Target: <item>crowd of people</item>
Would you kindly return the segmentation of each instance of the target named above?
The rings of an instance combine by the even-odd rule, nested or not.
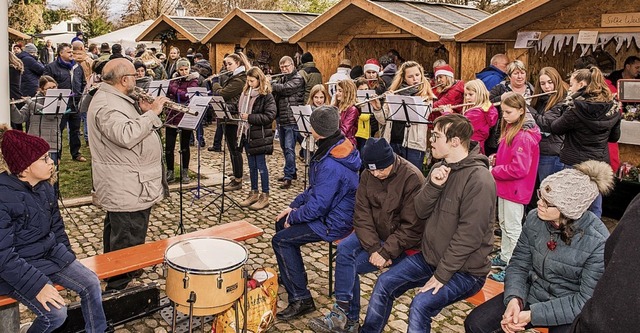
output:
[[[270,184],[266,156],[273,154],[276,130],[284,159],[278,188],[287,191],[298,178],[296,144],[300,144],[299,156],[308,161],[308,186],[274,217],[275,233],[271,241],[289,305],[277,313],[278,320],[291,320],[316,310],[300,247],[308,243],[340,241],[336,256],[335,303],[327,315],[311,319],[307,325],[316,332],[383,332],[395,299],[413,289],[415,293],[408,312],[408,332],[429,332],[433,318],[448,305],[476,294],[488,278],[504,283],[504,292],[473,310],[464,323],[468,332],[517,332],[530,327],[548,327],[551,332],[606,332],[606,321],[633,328],[633,321],[607,306],[614,294],[634,305],[638,293],[609,293],[620,278],[609,270],[629,270],[615,261],[626,256],[611,249],[634,253],[617,229],[613,240],[602,221],[602,197],[613,189],[613,173],[619,161],[615,144],[620,135],[621,108],[611,81],[638,75],[640,58],[630,57],[620,72],[607,79],[590,56],[579,58],[567,83],[555,68],[545,67],[531,84],[525,63],[497,54],[489,66],[468,82],[456,78],[454,69],[441,59],[426,70],[418,61],[405,61],[395,49],[358,67],[344,58],[325,87],[311,53],[279,59],[280,75],[267,74],[239,51],[225,56],[219,75],[213,75],[212,65],[197,52],[181,58],[179,48],[171,47],[167,56],[143,48],[122,50],[119,44],[84,47],[83,39],[39,49],[28,43],[10,58],[12,97],[25,100],[11,107],[11,127],[0,128],[4,171],[0,176],[0,294],[8,294],[26,304],[38,316],[28,332],[51,332],[65,319],[64,303],[51,283],[76,284],[81,297],[87,332],[103,332],[106,324],[100,302],[98,278],[75,260],[57,204],[54,167],[61,155],[61,132],[68,127],[71,157],[78,162],[87,161],[80,153],[82,124],[85,143],[90,145],[95,203],[105,209],[103,251],[108,252],[144,243],[153,206],[168,195],[168,182],[189,183],[190,144],[205,147],[203,126],[215,122],[210,115],[195,131],[164,127],[162,112],[167,101],[188,105],[188,88],[203,87],[223,99],[233,121],[218,121],[210,151],[220,152],[224,139],[233,171],[225,190],[235,191],[243,189],[245,151],[251,186],[240,206],[260,211],[269,205]],[[386,98],[391,95],[416,96],[430,112],[417,122],[395,120]],[[62,117],[42,114],[42,96],[55,87],[74,92]],[[379,272],[364,318],[360,323],[361,299],[359,274]],[[171,79],[165,96],[150,100],[135,97],[134,91],[148,89],[151,81]],[[310,105],[311,134],[299,132],[292,106]],[[106,290],[123,290],[139,271],[108,279]],[[636,202],[619,223],[634,232],[628,221],[638,214]],[[501,235],[500,251],[493,257],[494,220]],[[179,139],[180,169],[176,178],[174,151]],[[357,99],[359,90],[374,91],[365,102]]]

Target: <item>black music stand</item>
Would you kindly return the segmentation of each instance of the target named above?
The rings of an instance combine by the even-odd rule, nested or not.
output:
[[[236,206],[241,209],[243,208],[232,198],[227,195],[225,189],[226,169],[226,142],[222,142],[222,149],[223,156],[222,171],[222,185],[221,183],[222,190],[212,201],[203,208],[203,210],[213,204],[219,209],[219,213],[218,222],[221,222],[225,207],[225,198],[231,202],[231,206]],[[227,124],[241,121],[237,114],[231,114],[226,106],[226,104],[221,96],[213,96],[210,104],[213,109],[217,119],[221,120],[223,133],[223,139],[226,141],[226,126]],[[219,198],[222,202],[218,206],[216,202]]]
[[[389,95],[386,98],[386,102],[389,106],[390,110],[390,114],[386,120],[386,121],[399,122],[403,122],[408,130],[413,124],[429,124],[428,117],[431,112],[431,106],[425,104],[422,98],[417,96]],[[407,158],[406,153],[403,158]]]
[[[193,189],[189,192],[193,193],[193,197],[191,203],[193,206],[194,201],[202,198],[208,195],[215,193],[213,190],[201,185],[201,150],[202,148],[200,144],[199,138],[197,138],[197,129],[196,130],[196,136],[193,140],[197,140],[197,187]],[[195,91],[190,98],[190,102],[189,107],[192,111],[197,112],[198,116],[200,114],[204,115],[211,99],[211,96],[201,95],[201,91]],[[204,118],[201,117],[196,127],[197,128],[201,128],[200,127]],[[201,194],[201,191],[205,192],[205,194]]]
[[[296,132],[310,136],[312,135],[311,129],[310,118],[312,110],[310,105],[305,105],[301,106],[292,106],[291,108],[295,118],[298,128]],[[310,148],[311,140],[307,136],[306,141],[306,147],[304,179],[304,187],[306,190],[307,184],[307,177],[311,154],[311,146]]]
[[[60,125],[60,116],[65,114],[69,104],[69,100],[72,96],[72,92],[71,89],[48,89],[45,95],[42,103],[43,107],[39,113],[43,116],[48,116],[53,115],[56,126],[56,146],[55,148],[57,157],[56,166],[56,171],[59,171],[59,167],[61,162],[61,156],[62,150]],[[55,186],[56,194],[60,198],[62,198],[60,191],[59,186]]]
[[[158,97],[162,96],[166,96],[167,92],[170,82],[169,80],[157,80],[155,81],[151,81],[148,90],[148,95]]]

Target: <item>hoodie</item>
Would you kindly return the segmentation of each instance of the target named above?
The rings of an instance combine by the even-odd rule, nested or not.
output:
[[[451,169],[447,181],[441,186],[432,183],[430,175],[415,199],[417,217],[427,220],[421,242],[422,255],[427,263],[435,268],[433,277],[445,285],[456,272],[468,273],[478,277],[485,277],[491,268],[488,257],[493,248],[493,234],[492,229],[496,204],[496,189],[495,182],[489,170],[489,162],[487,157],[481,154],[477,142],[472,142],[468,156],[456,163],[448,164]],[[442,165],[444,161],[435,164],[432,170]]]
[[[290,225],[307,223],[312,230],[325,241],[333,241],[347,236],[352,230],[356,191],[359,183],[359,178],[358,174],[361,163],[360,155],[354,145],[341,134],[337,133],[330,137],[319,141],[318,149],[310,162],[309,171],[309,187],[292,202],[290,207],[294,209],[289,216]],[[332,145],[329,147],[323,147],[323,145]]]
[[[560,154],[560,161],[567,165],[574,165],[589,160],[601,161],[606,163],[610,163],[608,146],[608,142],[617,142],[620,136],[620,126],[621,116],[617,104],[612,101],[604,102],[589,101],[588,96],[580,95],[575,98],[569,97],[565,102],[565,108],[561,116],[551,124],[551,133],[558,135],[566,135]]]

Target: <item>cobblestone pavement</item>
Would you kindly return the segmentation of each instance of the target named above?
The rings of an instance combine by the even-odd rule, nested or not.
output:
[[[248,240],[243,243],[250,252],[248,263],[249,271],[264,266],[277,268],[276,261],[270,242],[274,232],[274,218],[283,209],[303,190],[304,163],[297,159],[298,173],[299,178],[288,191],[279,189],[277,179],[282,176],[283,158],[277,142],[274,154],[267,157],[270,180],[270,204],[268,208],[255,212],[248,209],[242,210],[236,207],[229,208],[227,201],[222,223],[244,219],[264,229],[264,235],[258,238]],[[70,199],[64,200],[67,208],[62,211],[73,248],[79,259],[102,253],[102,236],[104,211],[92,205],[86,197],[75,200]],[[310,288],[318,310],[299,319],[287,322],[277,322],[270,332],[312,332],[305,326],[309,319],[327,313],[334,301],[328,296],[328,243],[322,242],[303,247]],[[184,190],[183,216],[185,231],[190,232],[218,224],[218,210],[213,204],[206,208],[214,197],[210,195],[197,199],[192,191]],[[159,204],[152,210],[147,241],[162,239],[176,235],[180,213],[178,192],[173,190],[170,200],[166,200]],[[463,321],[474,306],[462,301],[445,308],[432,322],[432,332],[464,332]],[[116,327],[116,333],[135,332],[168,332],[170,328],[157,312],[156,314]],[[219,184],[208,188],[218,191],[222,166],[222,153],[208,152],[205,147],[201,152],[201,172],[209,178],[204,183],[211,184]],[[414,293],[410,292],[402,296],[396,301],[385,332],[405,332],[407,327],[408,309]],[[164,297],[164,279],[159,265],[152,268],[147,268],[142,276],[134,280],[134,284],[149,283],[154,282],[159,284]],[[364,318],[367,302],[376,280],[376,274],[369,273],[361,277],[362,304],[361,323]],[[248,168],[245,155],[245,176],[243,189],[228,194],[237,201],[243,200],[249,190]],[[279,310],[286,307],[286,292],[280,287],[278,305]],[[33,319],[33,315],[25,307],[21,306],[22,323]],[[197,170],[197,153],[192,151],[191,169]],[[207,143],[211,144],[213,128],[206,128]],[[76,295],[62,291],[63,295],[69,300],[76,300]],[[211,324],[204,326],[208,332],[211,328]],[[227,159],[227,173],[231,168]]]

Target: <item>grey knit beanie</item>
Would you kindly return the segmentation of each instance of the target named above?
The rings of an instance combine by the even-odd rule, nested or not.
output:
[[[334,134],[338,131],[340,118],[339,112],[337,108],[332,106],[322,106],[313,111],[309,120],[312,127],[315,132],[320,136],[325,138],[330,136]]]
[[[580,218],[593,202],[599,193],[606,194],[613,188],[613,173],[611,168],[607,163],[596,161],[587,161],[576,165],[571,169],[566,169],[551,175],[544,179],[540,185],[540,193],[541,197],[552,205],[556,206],[559,211],[567,218],[575,220]]]

